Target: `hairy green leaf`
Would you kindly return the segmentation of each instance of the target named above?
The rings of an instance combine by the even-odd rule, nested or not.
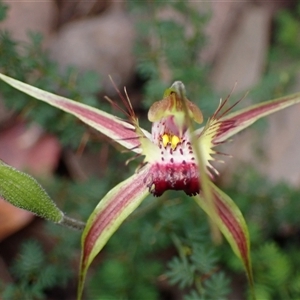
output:
[[[19,171],[0,160],[0,196],[13,205],[18,207],[29,211],[39,216],[48,220],[56,223],[60,223],[64,218],[63,212],[59,210],[59,209],[45,191],[36,180],[27,174]]]

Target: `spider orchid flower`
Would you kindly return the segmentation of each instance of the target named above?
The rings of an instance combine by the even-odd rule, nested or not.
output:
[[[78,299],[81,299],[86,273],[92,261],[105,245],[111,236],[123,222],[140,204],[147,195],[161,196],[166,190],[181,190],[193,198],[209,216],[212,222],[224,235],[235,253],[241,260],[245,268],[251,287],[253,283],[250,256],[250,244],[247,226],[241,212],[232,200],[213,183],[213,179],[218,172],[211,163],[217,153],[214,148],[253,123],[260,118],[289,106],[300,102],[300,93],[292,95],[254,105],[236,112],[230,112],[236,104],[226,109],[226,105],[229,97],[220,103],[215,113],[208,120],[205,126],[194,130],[194,123],[202,124],[203,118],[200,109],[186,98],[184,84],[178,81],[173,84],[165,93],[162,100],[154,103],[149,110],[148,118],[152,125],[151,134],[140,127],[126,92],[126,99],[119,93],[128,110],[129,122],[97,109],[47,92],[0,74],[0,78],[7,83],[25,93],[75,116],[86,123],[137,155],[144,155],[144,162],[132,176],[120,183],[105,195],[93,211],[88,220],[82,235],[82,251],[80,267],[78,294]]]

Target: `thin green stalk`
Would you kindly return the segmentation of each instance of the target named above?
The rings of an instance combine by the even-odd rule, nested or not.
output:
[[[84,222],[68,217],[64,215],[63,218],[63,220],[58,224],[77,230],[82,231],[85,227],[86,224]]]

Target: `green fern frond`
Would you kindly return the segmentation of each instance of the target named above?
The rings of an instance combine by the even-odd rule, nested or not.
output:
[[[170,283],[174,285],[174,284],[178,284],[181,289],[183,289],[192,285],[194,281],[195,270],[196,270],[195,266],[191,265],[177,257],[174,257],[168,264],[169,271],[166,272],[166,276],[168,277]]]
[[[39,276],[40,272],[43,268],[43,264],[45,263],[45,257],[41,245],[35,240],[28,240],[22,244],[18,258],[15,262],[12,268],[13,273],[19,278],[27,278],[30,280],[36,281],[38,276]]]
[[[260,268],[264,268],[264,272],[260,275],[266,279],[259,282],[265,282],[273,286],[280,286],[284,285],[287,281],[291,274],[291,263],[289,259],[285,253],[280,249],[275,243],[271,242],[262,246],[259,251],[258,256],[256,260],[260,262]]]
[[[224,275],[226,274],[222,272],[219,272],[214,274],[207,280],[206,279],[204,283],[205,293],[205,298],[208,300],[218,299],[219,300],[226,300],[228,295],[230,291],[230,285],[229,287],[230,282],[228,278]]]
[[[204,296],[199,294],[200,293],[196,290],[192,290],[188,295],[184,296],[184,300],[206,300]]]
[[[191,262],[194,264],[198,272],[202,274],[207,274],[213,271],[218,260],[218,258],[214,249],[203,246],[205,245],[199,244],[194,244],[192,248]]]

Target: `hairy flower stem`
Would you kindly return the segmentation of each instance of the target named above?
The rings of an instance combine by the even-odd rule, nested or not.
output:
[[[73,229],[81,231],[84,229],[86,224],[84,222],[68,217],[64,215],[63,219],[59,224],[67,227]]]

